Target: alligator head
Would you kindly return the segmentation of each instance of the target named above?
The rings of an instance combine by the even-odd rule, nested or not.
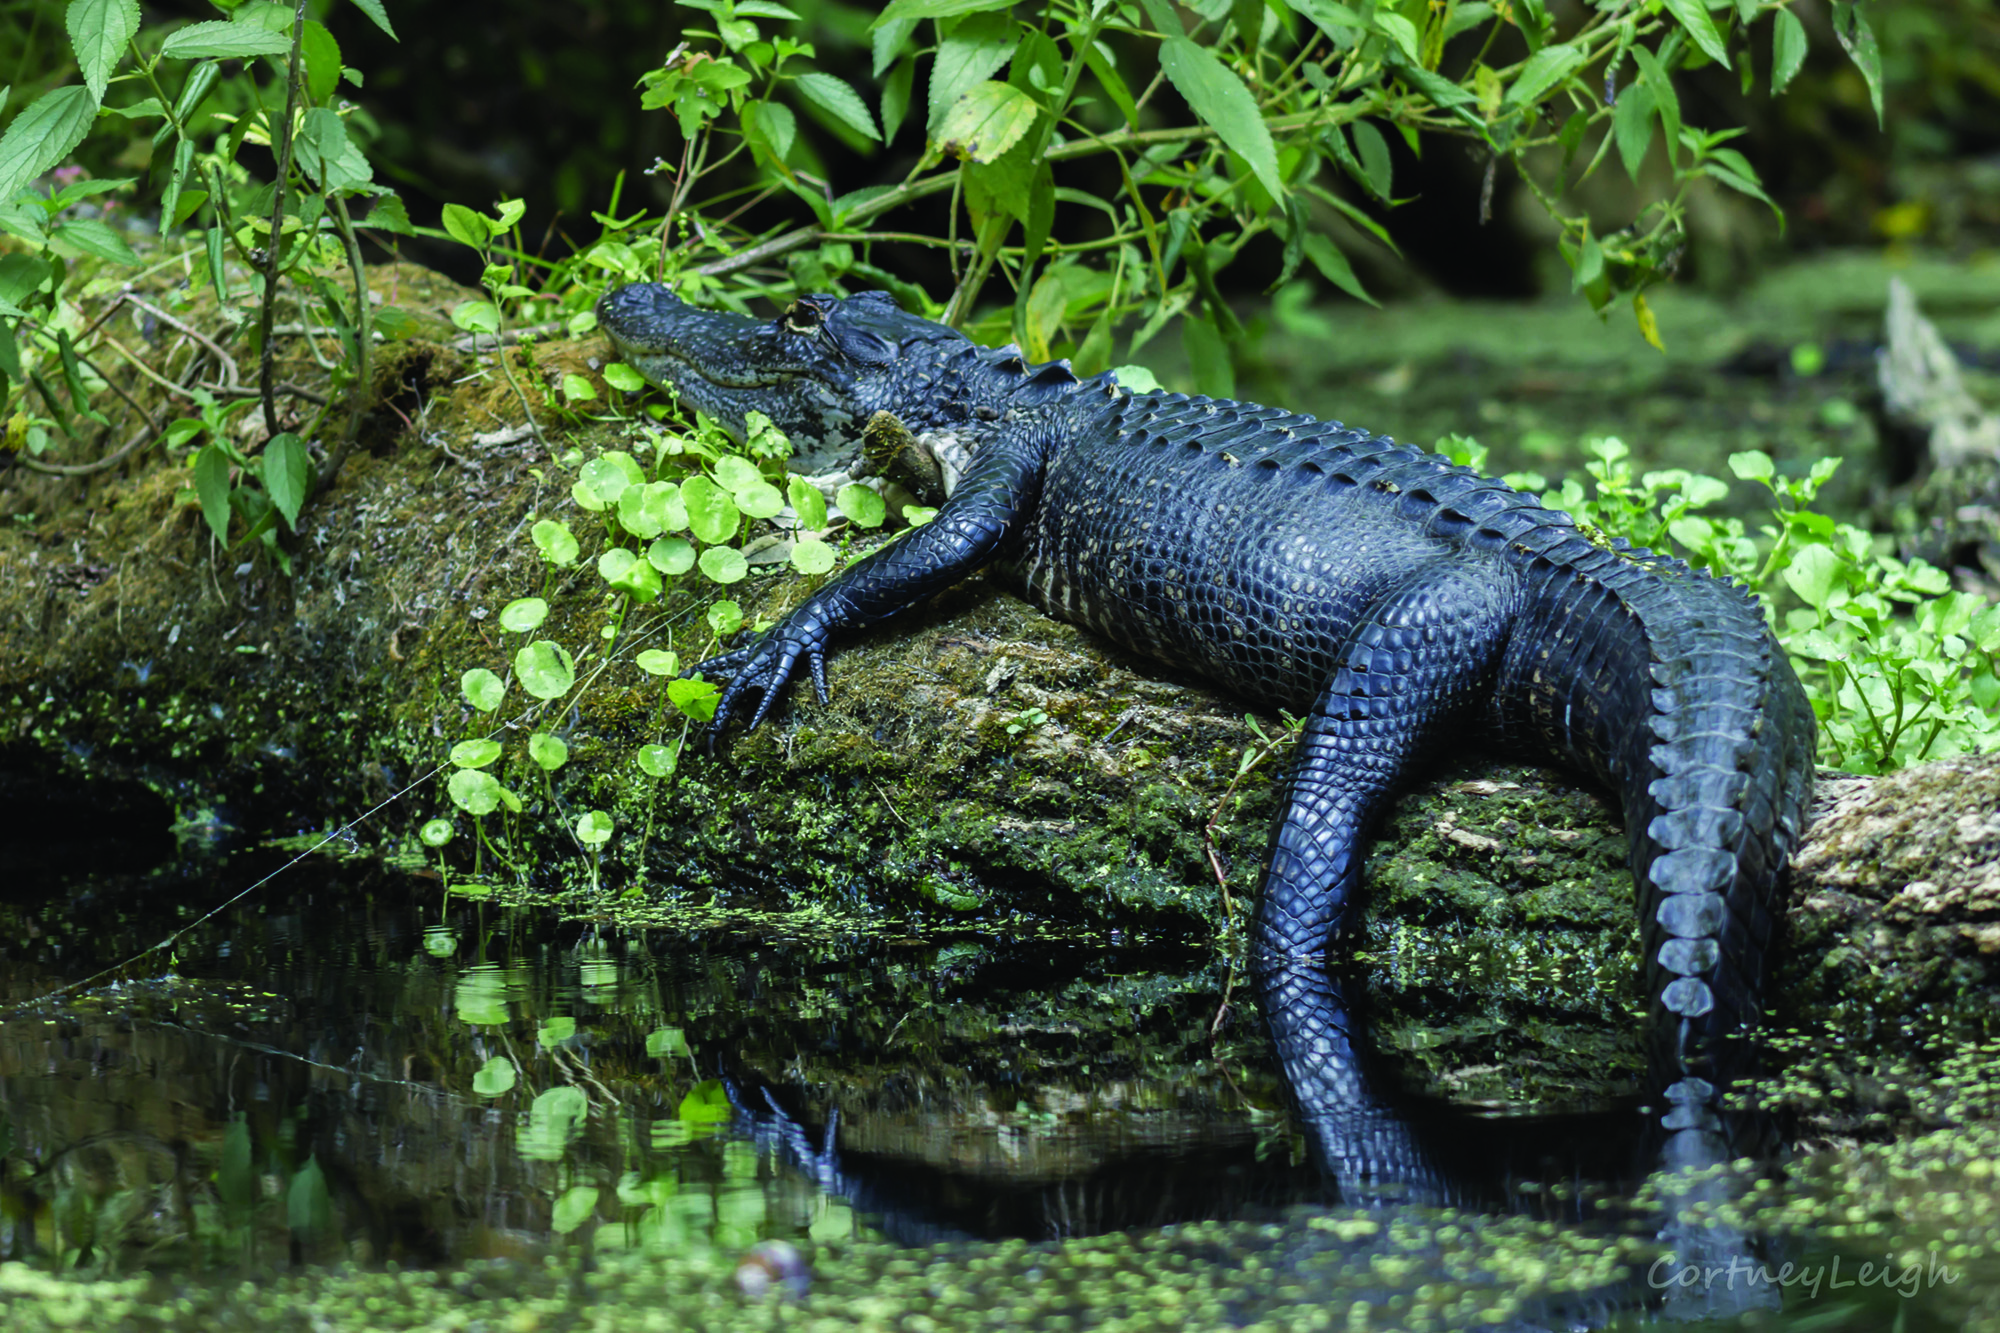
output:
[[[741,439],[748,411],[760,411],[791,438],[799,451],[827,459],[858,454],[866,422],[877,412],[890,412],[917,437],[946,433],[973,449],[984,424],[1000,421],[1009,409],[1070,390],[1079,383],[1065,361],[1029,367],[1015,348],[984,349],[949,327],[907,314],[884,292],[864,292],[846,299],[805,294],[770,322],[689,306],[661,284],[634,284],[609,292],[598,304],[599,321],[621,356],[651,382],[677,392],[684,403],[706,413]]]

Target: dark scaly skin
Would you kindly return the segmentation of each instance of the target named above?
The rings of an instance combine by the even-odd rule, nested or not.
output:
[[[602,323],[632,365],[738,429],[749,406],[799,438],[848,440],[876,412],[890,412],[917,440],[973,450],[971,465],[935,519],[831,581],[756,643],[696,668],[732,676],[713,723],[719,731],[754,692],[758,725],[803,662],[824,698],[824,654],[833,635],[886,619],[990,563],[1004,568],[1033,604],[1156,659],[1199,671],[1257,705],[1293,709],[1307,718],[1264,876],[1253,948],[1271,965],[1322,957],[1345,923],[1371,821],[1429,753],[1473,739],[1582,768],[1620,793],[1632,842],[1656,1061],[1667,1100],[1690,1128],[1712,1099],[1717,1044],[1757,1023],[1786,870],[1810,800],[1814,719],[1752,596],[1671,558],[1591,536],[1529,496],[1386,438],[1273,408],[1167,394],[1131,395],[1107,376],[1078,381],[1062,363],[1037,368],[898,311],[885,297],[805,298],[771,324],[692,310],[655,285],[615,292],[599,305]]]

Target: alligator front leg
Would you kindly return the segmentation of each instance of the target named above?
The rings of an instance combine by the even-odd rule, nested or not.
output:
[[[755,729],[770,713],[802,659],[807,663],[819,701],[826,702],[825,654],[834,632],[858,628],[884,620],[940,591],[989,563],[1008,534],[1025,526],[1039,500],[1045,452],[1040,432],[1025,431],[990,442],[931,522],[865,558],[827,584],[749,647],[705,660],[688,673],[730,675],[711,724],[710,738],[720,734],[747,691],[761,691],[762,697],[746,728]]]
[[[1362,841],[1387,796],[1404,786],[1409,769],[1446,737],[1447,726],[1467,724],[1499,660],[1522,593],[1508,568],[1494,563],[1427,568],[1375,606],[1350,635],[1335,673],[1308,716],[1271,843],[1254,938],[1254,954],[1263,961],[1315,959],[1323,955],[1343,924],[1362,861]]]

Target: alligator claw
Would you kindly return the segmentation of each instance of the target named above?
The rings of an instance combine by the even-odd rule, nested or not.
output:
[[[804,657],[819,703],[829,701],[825,667],[826,635],[823,629],[782,624],[748,647],[710,658],[692,667],[684,675],[731,678],[719,698],[705,737],[710,752],[747,692],[758,691],[762,696],[747,723],[745,731],[754,731],[773,710]]]

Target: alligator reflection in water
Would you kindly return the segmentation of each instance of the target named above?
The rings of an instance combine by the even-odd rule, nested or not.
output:
[[[1772,1150],[1776,1141],[1769,1115],[1655,1097],[1665,1110],[1633,1108],[1554,1116],[1486,1117],[1397,1092],[1348,997],[1361,991],[1353,981],[1319,967],[1290,965],[1259,974],[1258,997],[1318,1175],[1254,1154],[1131,1154],[1085,1176],[1006,1191],[978,1188],[962,1175],[879,1153],[841,1151],[836,1110],[816,1133],[786,1106],[787,1094],[752,1077],[728,1080],[739,1121],[765,1150],[808,1177],[824,1195],[845,1200],[898,1243],[915,1246],[1016,1237],[1049,1240],[1229,1216],[1281,1219],[1260,1259],[1292,1303],[1335,1297],[1382,1308],[1444,1276],[1499,1283],[1507,1275],[1458,1262],[1451,1243],[1477,1225],[1478,1214],[1511,1214],[1624,1237],[1636,1258],[1607,1283],[1555,1281],[1496,1323],[1594,1328],[1629,1310],[1662,1310],[1675,1319],[1724,1317],[1782,1305],[1765,1242],[1728,1226],[1716,1213],[1744,1188],[1751,1163],[1731,1161],[1739,1151]],[[1650,1176],[1652,1209],[1636,1211],[1630,1196]],[[1383,1270],[1405,1279],[1387,1286],[1374,1278]],[[1391,1225],[1353,1224],[1371,1214]]]
[[[227,896],[201,881],[104,881],[36,903],[0,903],[0,1257],[109,1270],[393,1258],[445,1266],[589,1243],[600,1263],[621,1246],[660,1264],[710,1254],[725,1276],[735,1254],[768,1237],[806,1244],[827,1291],[881,1257],[863,1220],[904,1239],[1060,1237],[1036,1265],[1172,1262],[1236,1303],[1235,1312],[1368,1298],[1388,1317],[1413,1291],[1470,1299],[1525,1285],[1546,1315],[1572,1321],[1702,1293],[1654,1290],[1654,1257],[1689,1240],[1671,1229],[1716,1201],[1655,1184],[1664,1215],[1631,1209],[1624,1193],[1663,1154],[1657,1119],[1633,1113],[1490,1118],[1399,1096],[1356,1033],[1343,982],[1309,970],[1266,977],[1260,1003],[1275,1020],[1276,1048],[1249,1022],[1211,1033],[1229,979],[1205,951],[965,936],[947,944],[877,938],[786,942],[715,931],[604,932],[547,914],[437,896],[437,886],[365,869],[306,867],[179,940],[174,972],[24,1009],[19,1005],[162,938],[185,922],[178,904]],[[956,1273],[1015,1262],[1022,1251],[975,1241],[927,1260]],[[1712,1228],[1700,1233],[1714,1262],[1752,1253],[1746,1237]],[[1289,1084],[1300,1111],[1276,1116]],[[717,1073],[735,1076],[736,1113]]]

